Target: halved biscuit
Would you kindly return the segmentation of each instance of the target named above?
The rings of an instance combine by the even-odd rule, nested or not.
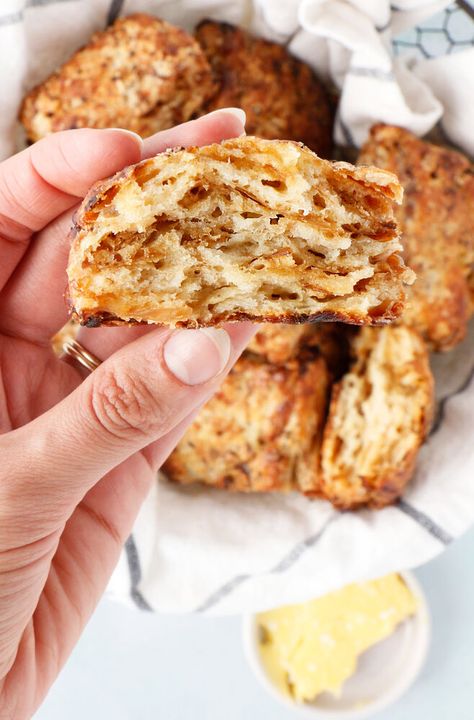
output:
[[[404,129],[390,126],[378,125],[373,127],[368,141],[360,153],[359,162],[377,165],[397,174],[405,190],[404,202],[396,211],[402,234],[405,261],[416,271],[417,280],[409,292],[402,321],[418,330],[433,350],[449,350],[464,338],[469,318],[474,310],[470,286],[474,265],[474,168],[468,159],[458,152],[423,141]]]
[[[24,100],[19,116],[31,141],[36,141],[52,132],[74,128],[90,127],[95,128],[120,127],[137,132],[144,137],[187,120],[198,111],[214,89],[210,67],[197,42],[183,30],[155,17],[142,14],[135,14],[118,20],[106,30],[94,34],[88,44],[73,55],[67,62],[45,81],[31,90]]]
[[[164,470],[171,480],[184,484],[199,482],[230,490],[248,492],[283,491],[297,490],[316,493],[319,486],[319,462],[321,433],[326,411],[329,386],[329,375],[323,358],[308,355],[281,365],[269,364],[256,357],[242,357],[233,368],[217,393],[203,408],[165,464]]]
[[[352,509],[362,505],[381,507],[395,500],[401,493],[412,476],[418,451],[428,432],[433,412],[433,380],[429,365],[429,357],[425,344],[417,332],[405,326],[392,326],[383,328],[363,328],[352,344],[355,360],[352,368],[333,388],[329,411],[322,444],[322,495],[339,508]]]
[[[360,325],[390,322],[402,313],[405,282],[412,282],[413,274],[401,261],[398,233],[393,214],[393,202],[402,200],[396,176],[373,168],[356,168],[348,164],[324,161],[300,144],[243,137],[212,145],[164,153],[129,168],[92,188],[76,216],[68,269],[70,302],[77,320],[86,325],[144,322],[193,328],[241,319],[292,322],[330,318]]]

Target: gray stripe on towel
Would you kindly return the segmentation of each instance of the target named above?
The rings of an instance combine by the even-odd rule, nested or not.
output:
[[[112,24],[116,21],[120,14],[123,8],[124,0],[112,0],[108,11],[106,24],[108,26]]]
[[[81,0],[27,0],[25,7],[38,7],[45,6],[62,3],[71,2],[78,2]]]
[[[130,579],[130,594],[132,599],[139,609],[144,610],[151,611],[152,609],[143,596],[138,588],[142,575],[138,551],[132,534],[130,535],[125,544],[125,550],[128,564]]]
[[[444,545],[448,545],[453,541],[453,537],[439,525],[430,517],[401,498],[396,505],[397,508],[416,522],[436,539]]]
[[[386,82],[391,82],[395,81],[395,74],[391,71],[386,71],[379,69],[375,68],[359,67],[353,67],[348,70],[348,75],[366,77],[372,78]]]
[[[0,16],[0,26],[5,26],[19,23],[23,21],[24,17],[24,10],[30,7],[39,7],[68,2],[76,2],[79,0],[28,0],[25,5],[24,9],[2,16]]]
[[[238,587],[248,580],[252,578],[269,574],[276,574],[285,572],[292,567],[307,550],[315,545],[323,535],[329,525],[336,519],[343,514],[336,511],[326,522],[318,532],[311,536],[300,542],[272,568],[266,573],[244,574],[238,575],[228,581],[214,592],[202,603],[198,606],[194,612],[201,613],[206,611],[213,607],[230,594]]]

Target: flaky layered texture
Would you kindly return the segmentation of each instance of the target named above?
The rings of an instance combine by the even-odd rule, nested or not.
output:
[[[152,16],[137,14],[119,20],[107,30],[94,34],[88,44],[72,56],[63,66],[26,96],[21,109],[20,118],[31,141],[36,141],[52,132],[74,128],[89,127],[96,128],[119,127],[135,131],[144,137],[189,119],[214,91],[210,67],[197,42],[183,30]]]
[[[297,325],[277,324],[263,324],[259,329],[247,347],[247,351],[258,355],[271,363],[284,363],[296,357],[306,348],[318,351],[325,360],[332,377],[337,378],[346,368],[349,356],[348,330],[347,326],[337,323],[329,322]]]
[[[474,242],[474,172],[470,161],[460,153],[422,141],[407,131],[397,127],[378,125],[372,129],[370,138],[360,154],[359,162],[373,164],[397,174],[405,190],[404,202],[396,211],[402,234],[405,261],[416,271],[417,280],[410,290],[402,320],[419,331],[433,350],[450,350],[465,337],[468,321],[474,310],[473,298]]]
[[[329,384],[329,377],[324,359],[308,355],[281,365],[269,364],[255,357],[247,356],[239,360],[215,396],[209,401],[166,462],[164,469],[170,479],[183,484],[198,482],[235,491],[254,492],[299,490],[305,492],[317,492],[319,485],[319,463],[321,432],[326,409]]]
[[[356,324],[389,322],[399,316],[403,308],[404,282],[411,282],[414,274],[403,265],[392,204],[401,200],[401,190],[394,175],[372,168],[355,168],[349,164],[326,162],[296,143],[243,137],[208,146],[169,152],[133,166],[91,189],[76,217],[68,270],[70,299],[75,316],[84,324],[148,322],[193,328],[241,319],[293,322],[318,319],[334,319]]]
[[[382,328],[364,328],[354,341],[355,362],[352,368],[333,389],[322,445],[322,468],[321,493],[337,507],[344,509],[353,509],[363,505],[381,507],[393,501],[402,493],[414,470],[417,453],[429,429],[433,408],[433,383],[426,346],[416,331],[404,326],[393,326]]]
[[[290,55],[284,46],[251,36],[241,29],[226,23],[204,21],[197,27],[196,36],[211,66],[215,81],[216,91],[205,106],[208,111],[231,106],[244,108],[247,116],[246,133],[269,139],[284,139],[302,142],[323,157],[329,157],[332,144],[332,112],[327,92],[309,66]]]

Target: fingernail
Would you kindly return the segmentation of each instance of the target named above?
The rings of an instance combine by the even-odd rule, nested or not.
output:
[[[164,360],[170,372],[182,382],[188,385],[195,385],[207,382],[219,374],[226,366],[230,358],[231,342],[228,334],[225,330],[216,328],[206,328],[197,330],[183,330],[175,332],[165,344],[163,353]]]
[[[141,136],[139,134],[127,129],[115,127],[111,128],[107,128],[107,130],[109,130],[122,133],[134,138],[134,139],[139,146],[141,148],[143,144],[143,140]]]
[[[234,107],[228,107],[224,108],[221,108],[212,112],[207,115],[209,116],[214,115],[218,113],[227,114],[233,115],[236,119],[240,121],[243,126],[245,126],[246,120],[246,114],[244,110],[240,108]]]

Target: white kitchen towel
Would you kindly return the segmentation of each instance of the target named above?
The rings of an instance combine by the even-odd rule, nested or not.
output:
[[[352,581],[418,565],[439,553],[474,521],[474,451],[471,437],[474,424],[474,327],[468,338],[455,352],[433,359],[440,403],[436,424],[420,456],[415,480],[400,503],[378,512],[337,513],[328,503],[295,495],[238,496],[207,489],[174,487],[163,478],[156,483],[141,511],[108,589],[116,597],[145,609],[223,613],[251,611],[308,598]],[[189,29],[205,17],[232,22],[286,45],[340,90],[335,135],[337,142],[360,146],[373,122],[384,121],[404,126],[422,135],[440,120],[450,140],[473,153],[474,104],[473,37],[464,43],[466,50],[434,59],[409,54],[394,58],[392,39],[447,6],[445,0],[305,0],[109,0],[2,0],[0,4],[0,158],[10,155],[21,142],[16,119],[22,95],[89,39],[91,33],[113,21],[119,15],[139,11],[150,12]]]
[[[466,151],[473,153],[474,101],[474,49],[435,59],[415,59],[409,56],[393,58],[392,41],[395,36],[421,22],[449,4],[446,0],[399,0],[395,3],[383,0],[3,0],[0,4],[0,75],[3,90],[0,105],[0,159],[12,153],[17,145],[17,112],[23,93],[45,77],[73,51],[85,43],[93,31],[104,27],[119,15],[139,11],[151,12],[189,29],[205,16],[237,23],[265,37],[286,44],[291,52],[310,63],[321,76],[332,81],[341,93],[335,127],[335,138],[338,143],[361,146],[372,123],[379,121],[399,124],[421,135],[429,131],[440,119],[449,138]],[[466,13],[466,23],[473,24]]]
[[[236,495],[203,488],[178,488],[161,477],[143,507],[109,587],[112,595],[144,609],[222,614],[254,611],[277,605],[301,601],[329,591],[349,582],[380,576],[386,573],[419,566],[442,551],[474,522],[474,453],[472,436],[474,425],[474,322],[467,340],[450,353],[433,357],[432,362],[437,384],[438,412],[430,437],[420,454],[416,475],[404,496],[396,505],[378,511],[338,512],[326,501],[311,501],[297,495]]]

